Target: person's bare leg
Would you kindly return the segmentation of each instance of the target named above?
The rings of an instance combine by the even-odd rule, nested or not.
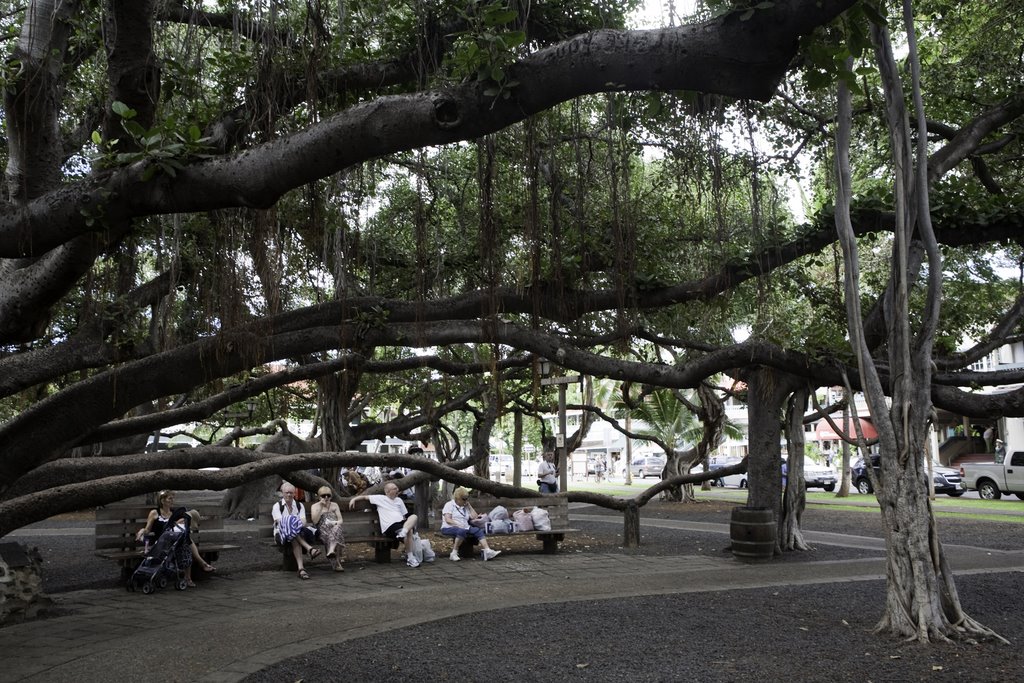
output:
[[[403,525],[403,531],[405,532],[404,543],[407,555],[412,552],[413,544],[413,535],[417,520],[418,519],[416,515],[409,515]]]

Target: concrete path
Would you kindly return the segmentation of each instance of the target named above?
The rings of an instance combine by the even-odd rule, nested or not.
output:
[[[310,581],[298,581],[292,573],[268,572],[214,577],[194,591],[167,590],[148,596],[119,589],[78,591],[55,596],[56,605],[70,614],[0,629],[0,681],[236,681],[268,665],[342,641],[451,616],[532,604],[833,582],[884,579],[885,570],[883,558],[827,562],[743,564],[729,557],[604,555],[574,552],[548,556],[507,554],[489,563],[471,559],[454,564],[441,554],[436,562],[413,570],[403,564],[355,566],[341,575],[330,572],[323,562],[312,565]],[[1024,551],[997,551],[946,545],[949,560],[956,573],[1024,571]],[[811,542],[879,548],[880,540],[809,532]],[[664,520],[643,520],[643,525],[728,533],[728,525]],[[574,510],[573,519],[621,524],[621,520]]]

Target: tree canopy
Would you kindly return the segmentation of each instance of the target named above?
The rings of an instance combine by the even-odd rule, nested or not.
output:
[[[255,396],[261,420],[317,416],[332,452],[387,433],[438,439],[449,411],[469,410],[477,421],[545,405],[534,361],[542,356],[581,373],[671,389],[695,389],[714,374],[767,366],[824,386],[859,382],[848,340],[832,176],[836,81],[853,89],[852,227],[864,263],[861,288],[868,345],[878,354],[881,382],[889,382],[884,350],[886,256],[896,224],[878,70],[867,57],[870,27],[887,8],[851,0],[717,3],[663,29],[627,29],[628,3],[390,2],[35,1],[3,3],[6,188],[0,234],[0,499],[54,495],[54,479],[33,479],[36,469],[72,455],[113,456],[139,453],[149,432],[187,422],[215,422]],[[945,256],[947,303],[937,330],[932,402],[960,414],[1024,415],[1021,391],[978,398],[973,386],[1020,382],[1013,372],[992,378],[965,371],[973,361],[1019,334],[1019,283],[1000,275],[1020,260],[1020,87],[1015,4],[917,2],[936,238]],[[110,470],[78,466],[75,480],[102,482],[111,497],[152,487],[173,456],[154,453],[144,466],[156,473],[125,488],[110,487]],[[238,466],[238,452],[210,447],[192,455],[187,467]],[[789,209],[787,178],[799,177],[810,218],[797,221]],[[371,401],[398,407],[388,424],[352,421]],[[642,346],[672,349],[672,361],[650,361]],[[965,337],[979,341],[968,353],[956,352]],[[751,329],[749,340],[733,341],[740,327]]]

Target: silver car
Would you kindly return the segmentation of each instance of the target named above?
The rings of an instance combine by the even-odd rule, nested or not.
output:
[[[666,464],[666,458],[659,456],[645,456],[633,460],[631,464],[630,471],[633,477],[642,479],[650,476],[660,478]],[[620,474],[625,478],[625,470]]]

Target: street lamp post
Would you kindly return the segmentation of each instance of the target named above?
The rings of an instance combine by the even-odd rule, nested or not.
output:
[[[558,432],[556,436],[556,445],[560,485],[559,490],[563,492],[567,491],[568,480],[567,471],[568,454],[567,450],[566,437],[567,426],[566,421],[566,388],[568,384],[581,381],[581,375],[554,377],[550,376],[552,368],[551,362],[545,359],[540,360],[541,385],[558,385]]]

